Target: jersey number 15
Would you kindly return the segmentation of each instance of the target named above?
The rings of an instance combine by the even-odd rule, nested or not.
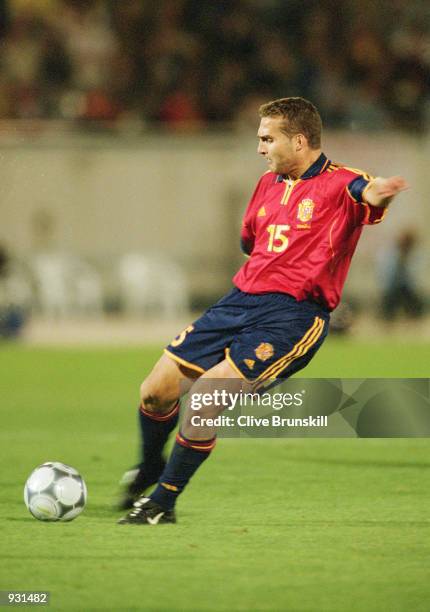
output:
[[[280,253],[286,250],[288,246],[288,237],[282,232],[286,232],[290,229],[290,225],[276,225],[272,224],[267,227],[267,231],[269,232],[269,239],[267,251],[271,252]]]

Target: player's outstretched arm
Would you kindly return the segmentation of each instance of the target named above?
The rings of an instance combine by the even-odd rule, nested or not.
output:
[[[386,207],[397,194],[409,187],[405,179],[399,176],[388,177],[390,178],[377,177],[372,179],[363,194],[366,203],[370,204],[377,207]]]

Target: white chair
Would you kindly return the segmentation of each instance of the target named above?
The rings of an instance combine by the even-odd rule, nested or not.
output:
[[[183,316],[189,311],[189,297],[186,279],[182,268],[174,262],[165,258],[137,253],[128,253],[121,258],[118,269],[119,283],[121,296],[126,312],[134,314],[144,314],[159,315],[165,319],[170,319]]]
[[[100,277],[96,270],[78,257],[62,253],[46,253],[34,256],[30,264],[35,278],[38,301],[42,314],[52,318],[62,318],[77,314],[100,313],[102,309],[102,286]]]

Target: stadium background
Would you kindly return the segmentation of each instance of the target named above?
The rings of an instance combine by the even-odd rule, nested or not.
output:
[[[355,2],[277,0],[221,1],[117,1],[1,0],[0,5],[0,245],[7,264],[0,266],[0,306],[3,319],[12,311],[12,334],[23,324],[16,342],[4,340],[0,345],[3,426],[1,430],[2,589],[51,589],[54,609],[337,610],[425,609],[428,593],[426,534],[428,530],[428,445],[426,440],[370,440],[220,441],[214,458],[183,499],[178,529],[138,534],[116,528],[113,501],[120,473],[135,460],[135,408],[139,384],[165,343],[199,311],[229,288],[231,275],[242,262],[238,239],[242,213],[258,176],[267,169],[255,153],[258,104],[282,95],[303,95],[316,103],[325,121],[324,149],[331,159],[381,175],[402,174],[412,186],[393,206],[383,224],[364,231],[344,293],[352,323],[341,337],[331,337],[305,374],[316,377],[428,377],[430,325],[426,307],[429,293],[429,227],[430,11],[424,2]],[[34,466],[51,458],[75,465],[86,477],[91,495],[86,514],[69,525],[41,525],[29,517],[21,500],[23,482]],[[400,235],[407,230],[417,238],[410,270],[424,305],[423,317],[386,322],[379,311],[385,265]],[[285,475],[279,487],[278,465]]]

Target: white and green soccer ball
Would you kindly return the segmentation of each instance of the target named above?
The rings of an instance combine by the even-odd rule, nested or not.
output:
[[[24,486],[24,501],[31,514],[37,519],[43,521],[70,521],[77,517],[84,509],[87,499],[87,489],[84,481],[76,469],[59,462],[47,462],[34,469]]]

